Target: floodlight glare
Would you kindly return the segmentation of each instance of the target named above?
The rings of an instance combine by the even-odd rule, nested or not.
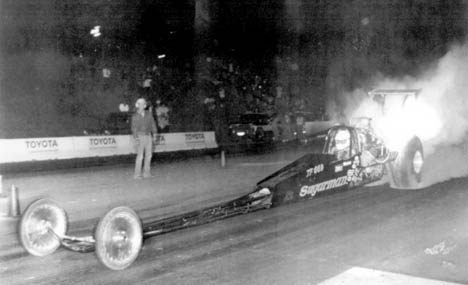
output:
[[[98,37],[102,35],[100,31],[101,26],[97,25],[99,26],[92,27],[94,28],[90,30],[90,34],[94,37]]]

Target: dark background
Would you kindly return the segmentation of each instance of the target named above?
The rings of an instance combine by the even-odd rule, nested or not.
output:
[[[123,102],[131,104],[140,94],[140,83],[146,68],[156,65],[162,74],[161,79],[164,83],[160,93],[168,97],[173,109],[189,110],[203,105],[206,89],[200,87],[200,75],[214,72],[204,64],[206,57],[213,58],[225,65],[232,62],[248,79],[257,75],[268,80],[272,94],[275,86],[282,86],[286,96],[292,100],[304,98],[310,107],[325,106],[328,100],[337,100],[334,94],[363,86],[376,73],[391,76],[416,75],[430,67],[431,63],[445,53],[453,43],[463,41],[467,27],[465,2],[460,0],[448,1],[399,0],[383,1],[350,1],[328,0],[315,1],[273,0],[175,1],[123,0],[59,0],[55,1],[15,0],[3,0],[0,9],[0,137],[29,137],[79,134],[86,127],[99,125],[107,113],[118,110],[118,104]],[[199,130],[203,120],[190,118],[192,125],[182,122],[186,111],[174,114],[174,125],[180,119],[179,130]],[[95,25],[101,25],[102,36],[94,39],[89,32]],[[109,68],[112,73],[111,78],[102,78],[101,68]],[[174,88],[181,82],[190,82],[188,87]],[[167,54],[163,61],[156,57],[161,54]]]

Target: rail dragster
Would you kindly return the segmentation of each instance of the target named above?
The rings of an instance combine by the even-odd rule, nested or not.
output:
[[[407,144],[405,149],[399,152],[389,149],[382,140],[375,135],[370,125],[371,119],[359,117],[357,125],[336,125],[319,136],[323,141],[322,150],[302,157],[261,180],[246,194],[236,199],[178,215],[160,219],[156,218],[143,224],[135,211],[125,206],[116,207],[105,214],[98,223],[93,234],[89,236],[77,237],[67,235],[67,213],[55,202],[48,199],[38,200],[29,205],[22,216],[19,226],[19,238],[26,251],[35,256],[44,256],[52,253],[61,246],[72,251],[85,253],[94,251],[102,264],[113,270],[122,270],[131,265],[137,258],[145,239],[186,228],[204,224],[238,215],[279,206],[284,204],[307,200],[343,191],[381,180],[386,174],[390,179],[390,185],[399,188],[416,187],[421,180],[423,161],[423,151],[421,141],[415,136]]]

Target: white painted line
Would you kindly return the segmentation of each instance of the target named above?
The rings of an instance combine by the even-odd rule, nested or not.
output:
[[[395,285],[404,285],[408,284],[415,285],[453,285],[458,283],[445,282],[437,280],[411,276],[402,274],[388,272],[377,270],[358,267],[354,267],[346,271],[322,282],[318,285],[336,285],[340,284],[367,285],[372,285],[377,284],[382,285],[386,285],[390,284]]]

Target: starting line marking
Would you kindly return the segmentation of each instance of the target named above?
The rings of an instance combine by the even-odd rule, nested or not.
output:
[[[389,284],[396,285],[403,284],[420,285],[454,285],[459,283],[454,283],[411,276],[403,274],[394,273],[359,267],[354,267],[318,284],[320,285],[330,285],[347,284],[370,285],[379,284],[385,285]]]

